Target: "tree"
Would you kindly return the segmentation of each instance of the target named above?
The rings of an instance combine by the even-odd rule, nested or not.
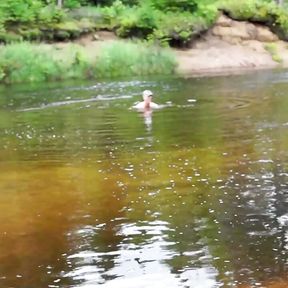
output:
[[[283,6],[284,0],[276,0],[276,2],[279,6]]]
[[[60,8],[62,8],[63,4],[63,0],[57,0],[57,6]]]

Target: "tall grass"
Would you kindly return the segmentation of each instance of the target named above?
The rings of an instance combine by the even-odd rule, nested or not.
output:
[[[117,42],[107,43],[102,46],[100,54],[96,64],[96,74],[103,77],[128,76],[133,75],[166,74],[170,74],[174,72],[176,65],[176,60],[171,50],[148,45],[148,44],[141,42],[136,43],[116,41]]]
[[[83,53],[79,47],[75,45],[69,45],[65,50],[58,50],[56,47],[42,44],[43,45],[35,45],[27,43],[19,43],[0,47],[0,81],[8,83],[31,82],[37,82],[49,80],[57,80],[73,78],[78,78],[85,74],[85,69],[89,68],[88,61],[83,61],[78,59]]]
[[[45,81],[71,79],[100,78],[120,76],[138,75],[161,74],[173,73],[176,63],[172,52],[151,46],[144,43],[135,43],[115,41],[111,43],[103,45],[97,53],[90,48],[86,48],[73,44],[66,45],[61,48],[57,46],[43,44],[38,46],[28,43],[17,43],[4,46],[0,46],[0,83],[40,82]]]

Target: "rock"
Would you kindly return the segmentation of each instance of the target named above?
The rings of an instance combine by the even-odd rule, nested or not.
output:
[[[269,28],[261,26],[257,26],[256,29],[256,40],[263,42],[274,42],[279,40],[278,36],[271,32],[271,30]]]
[[[93,41],[99,41],[100,40],[100,36],[99,35],[95,33],[94,35],[93,33]]]
[[[226,27],[230,27],[232,23],[233,20],[222,14],[218,19],[216,23],[217,26]]]
[[[215,26],[212,30],[212,35],[227,39],[228,38],[238,38],[243,40],[247,40],[251,38],[244,25],[235,25],[232,27],[227,27]]]
[[[231,19],[224,15],[221,15],[215,25],[211,31],[213,35],[231,43],[237,43],[242,41],[251,40],[256,40],[262,42],[274,42],[280,39],[267,27],[251,23],[244,21],[236,21]]]
[[[248,41],[244,41],[243,40],[242,45],[248,47],[252,50],[258,53],[266,53],[266,49],[265,51],[263,43],[256,40],[250,40]]]
[[[257,29],[255,25],[251,23],[244,22],[245,24],[245,28],[249,36],[250,37],[246,40],[255,40],[257,36]]]
[[[223,36],[221,39],[226,42],[230,44],[235,45],[241,44],[241,42],[242,42],[240,38],[233,37],[227,36]]]

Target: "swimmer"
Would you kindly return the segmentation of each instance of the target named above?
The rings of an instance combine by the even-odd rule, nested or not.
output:
[[[143,101],[139,103],[134,106],[133,107],[133,108],[141,110],[146,110],[155,109],[159,108],[159,105],[153,102],[152,101],[153,94],[150,90],[146,90],[142,92],[143,100]]]

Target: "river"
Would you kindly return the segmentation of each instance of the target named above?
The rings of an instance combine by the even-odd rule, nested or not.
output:
[[[73,288],[142,288],[287,287],[288,217],[288,71],[260,71],[242,75],[195,78],[161,77],[26,85],[0,86],[0,287],[7,288]],[[141,100],[141,92],[146,89],[154,91],[154,101],[166,107],[144,114],[130,109],[134,102]]]

